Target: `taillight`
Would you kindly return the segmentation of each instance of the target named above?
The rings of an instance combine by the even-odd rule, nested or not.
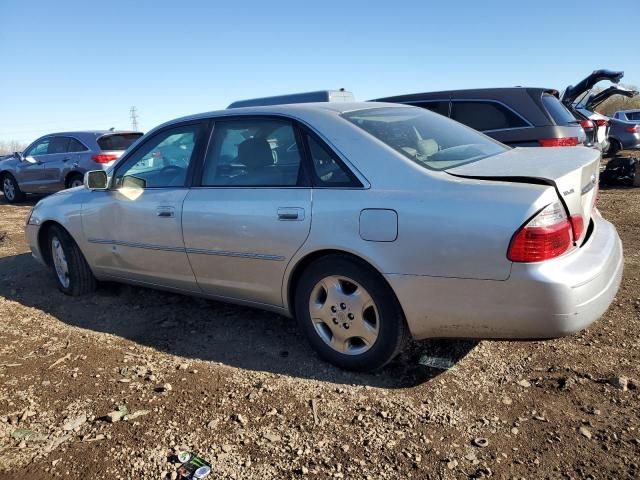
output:
[[[594,123],[590,120],[588,120],[584,119],[586,120],[581,120],[580,123],[581,127],[585,129],[591,129],[594,127]]]
[[[606,119],[598,119],[596,120],[595,121],[596,125],[599,127],[607,126],[609,123]]]
[[[515,234],[510,244],[507,256],[512,262],[538,262],[558,257],[570,249],[573,245],[572,226],[561,203],[558,201],[547,206]]]
[[[555,147],[572,146],[576,146],[580,143],[578,137],[562,137],[560,138],[553,138],[541,139],[537,140],[542,147]]]
[[[631,127],[626,127],[625,130],[626,131],[630,133],[636,133],[640,131],[640,125],[635,125]]]
[[[102,164],[111,162],[112,161],[117,159],[119,155],[111,154],[96,154],[91,157],[94,162]]]

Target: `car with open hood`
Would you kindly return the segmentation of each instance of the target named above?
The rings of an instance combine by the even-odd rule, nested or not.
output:
[[[295,317],[313,348],[326,360],[346,369],[373,370],[389,362],[410,338],[451,337],[513,339],[549,338],[570,334],[588,326],[605,312],[619,288],[623,265],[621,242],[613,225],[602,218],[596,207],[600,153],[590,148],[512,148],[427,109],[388,103],[324,102],[237,108],[191,116],[165,123],[144,136],[108,170],[88,172],[84,188],[61,191],[38,202],[27,219],[26,236],[34,257],[49,268],[59,289],[70,296],[91,292],[99,280],[117,281],[252,306]],[[153,162],[160,148],[163,162]]]

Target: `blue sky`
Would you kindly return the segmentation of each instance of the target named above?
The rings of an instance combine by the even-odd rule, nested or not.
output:
[[[615,40],[613,18],[618,18],[623,4],[618,4],[615,17],[605,11],[603,2],[569,2],[538,0],[531,7],[515,1],[322,1],[159,1],[0,0],[0,52],[4,67],[0,79],[0,140],[30,141],[43,134],[69,129],[130,128],[129,107],[137,106],[140,126],[145,131],[164,121],[187,114],[223,108],[235,99],[343,87],[353,91],[359,100],[388,95],[453,88],[524,85],[563,88],[598,68],[623,69],[626,83],[640,85],[640,63],[632,36]],[[640,6],[628,1],[629,15],[640,15]]]

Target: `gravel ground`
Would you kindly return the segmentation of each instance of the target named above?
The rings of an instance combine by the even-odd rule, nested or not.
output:
[[[31,259],[22,232],[30,206],[0,205],[0,475],[3,479],[80,478],[175,478],[174,453],[183,449],[194,450],[212,463],[215,479],[336,478],[640,478],[640,339],[640,188],[602,190],[598,204],[605,217],[616,224],[625,246],[625,274],[620,293],[605,316],[585,332],[566,338],[543,342],[429,341],[414,343],[393,364],[375,375],[350,374],[323,363],[313,354],[291,320],[266,312],[138,288],[105,283],[94,295],[74,299],[57,292],[51,275]],[[420,364],[421,359],[443,357],[452,364],[439,369]]]

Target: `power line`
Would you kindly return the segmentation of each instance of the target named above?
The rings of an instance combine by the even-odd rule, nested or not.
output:
[[[130,107],[130,117],[132,128],[132,130],[137,131],[138,131],[138,118],[137,111],[135,106]]]

